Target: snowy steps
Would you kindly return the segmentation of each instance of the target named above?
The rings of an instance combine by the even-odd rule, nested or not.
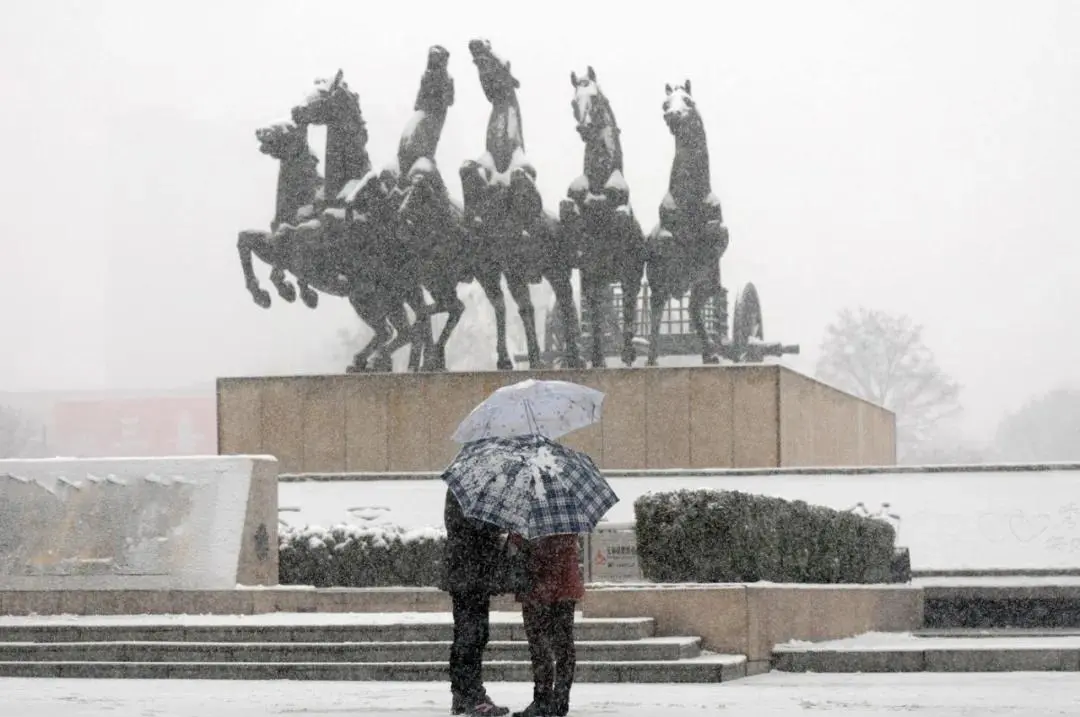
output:
[[[791,643],[775,646],[771,661],[773,669],[791,672],[848,673],[859,672],[987,672],[1038,671],[1080,671],[1080,584],[1054,584],[1054,577],[1041,584],[1018,579],[981,583],[978,579],[924,586],[924,627],[912,633],[862,635],[847,639],[813,643]]]
[[[388,680],[446,681],[452,626],[450,621],[364,623],[350,620],[335,623],[333,615],[316,624],[306,615],[292,624],[280,613],[271,624],[235,618],[233,623],[191,624],[176,619],[155,624],[136,619],[104,623],[74,619],[0,624],[0,677],[57,677],[225,679]],[[581,682],[662,682],[701,683],[727,681],[746,675],[746,661],[742,655],[716,655],[703,652],[699,637],[656,637],[652,618],[608,619],[578,619],[575,629],[578,662],[576,679]],[[492,681],[531,681],[531,672],[524,629],[520,621],[493,619],[485,662],[485,677]]]
[[[773,649],[772,664],[774,669],[790,672],[849,673],[858,672],[998,672],[1027,671],[1080,671],[1080,637],[1075,630],[1056,631],[1048,630],[1014,632],[1000,630],[978,635],[966,629],[893,634],[878,634],[821,643],[780,645]]]

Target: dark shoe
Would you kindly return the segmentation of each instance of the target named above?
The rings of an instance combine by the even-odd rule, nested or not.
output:
[[[551,711],[547,714],[553,717],[567,717],[569,710],[569,690],[556,688],[554,695],[551,701]]]
[[[464,715],[468,717],[502,717],[509,714],[510,710],[505,707],[495,705],[486,693],[476,697],[471,697],[455,694],[452,698],[451,715]]]
[[[539,701],[535,700],[520,712],[516,712],[510,717],[553,717],[556,713],[551,703],[547,701]]]

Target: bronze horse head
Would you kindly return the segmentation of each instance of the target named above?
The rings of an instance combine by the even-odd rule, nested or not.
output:
[[[449,75],[448,64],[450,53],[444,47],[436,45],[429,48],[427,66],[422,78],[414,109],[418,111],[430,111],[445,110],[454,104],[455,95],[453,78]]]
[[[509,60],[503,60],[494,53],[490,41],[485,39],[474,39],[469,42],[469,48],[474,63],[477,67],[482,88],[489,102],[508,99],[520,85],[519,81],[512,75]]]
[[[577,124],[576,129],[580,137],[586,141],[598,131],[605,128],[610,122],[610,116],[607,124],[602,122],[605,114],[610,115],[610,108],[605,97],[598,84],[595,69],[590,64],[583,75],[579,75],[575,72],[571,72],[571,82],[576,91],[571,103],[575,119]]]
[[[259,143],[261,152],[277,160],[287,159],[310,153],[307,137],[307,126],[287,120],[259,128],[255,132],[256,139]]]
[[[313,89],[302,104],[295,106],[292,110],[292,119],[299,124],[331,125],[355,130],[359,136],[362,143],[366,144],[368,139],[365,122],[360,111],[358,93],[350,90],[343,76],[343,70],[339,69],[332,79],[320,78],[315,80]]]
[[[685,79],[682,83],[673,85],[669,83],[665,85],[666,96],[663,106],[664,119],[673,135],[677,135],[693,121],[700,122],[700,116],[691,93],[691,83],[689,79]]]

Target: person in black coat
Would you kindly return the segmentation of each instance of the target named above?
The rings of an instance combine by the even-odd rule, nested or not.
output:
[[[508,708],[495,705],[488,696],[482,680],[482,657],[489,639],[490,597],[499,591],[494,584],[495,572],[502,548],[500,531],[496,526],[466,517],[452,491],[447,490],[444,513],[446,537],[442,588],[451,596],[454,625],[449,667],[452,695],[451,714],[500,717],[509,713]]]

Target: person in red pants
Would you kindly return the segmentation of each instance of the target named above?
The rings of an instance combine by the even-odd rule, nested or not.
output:
[[[569,710],[569,697],[574,678],[576,663],[574,636],[574,621],[577,602],[584,597],[584,586],[579,566],[580,551],[578,535],[556,535],[525,541],[521,536],[512,535],[510,540],[527,552],[532,588],[529,593],[516,595],[517,601],[521,603],[524,625],[528,641],[534,679],[533,701],[524,710],[514,713],[513,717],[565,717]]]

